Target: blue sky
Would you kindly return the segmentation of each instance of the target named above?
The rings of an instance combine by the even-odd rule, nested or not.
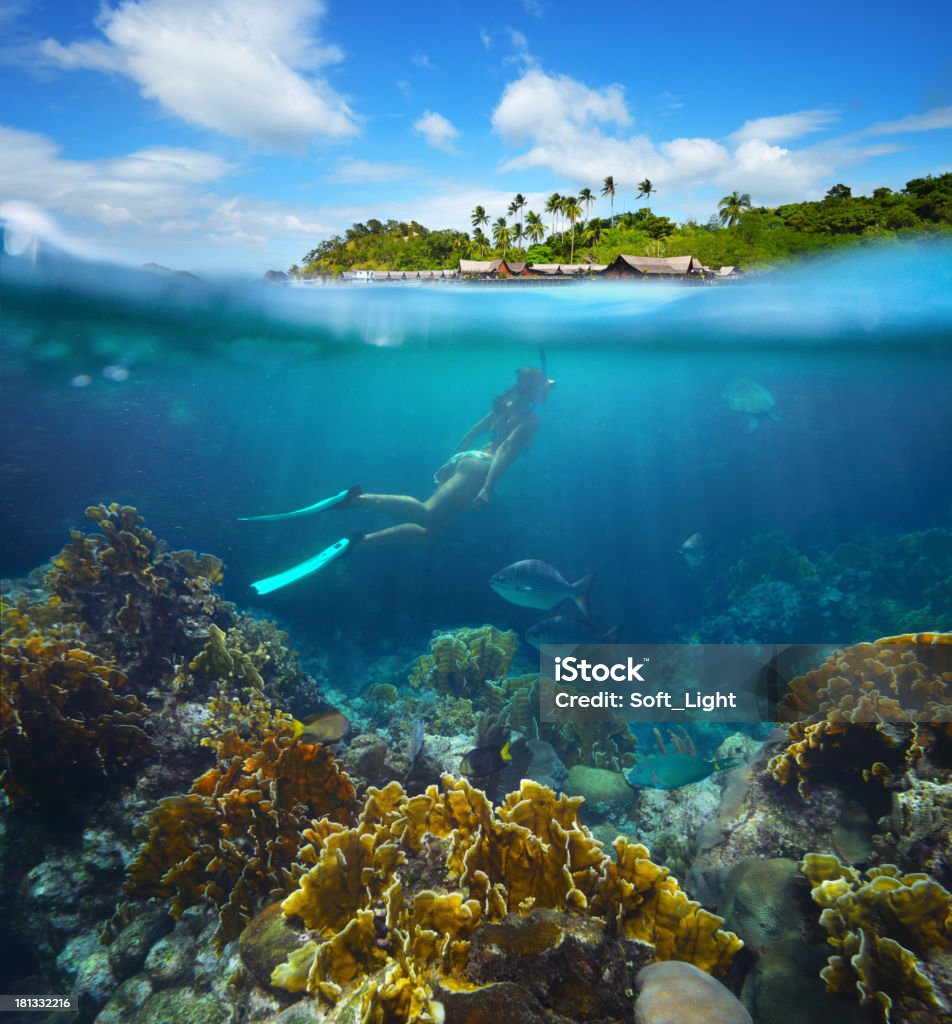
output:
[[[651,207],[675,220],[708,218],[728,191],[749,192],[755,205],[822,197],[831,185],[844,181],[856,194],[952,167],[952,4],[923,0],[830,3],[649,5],[513,0],[496,6],[457,2],[360,3],[337,0],[127,0],[102,3],[0,0],[0,213],[42,224],[66,245],[127,263],[154,261],[179,268],[254,273],[289,266],[322,239],[361,219],[414,218],[429,227],[469,228],[470,211],[481,203],[495,219],[519,191],[539,213],[550,192],[599,191],[606,174],[617,182],[616,210],[638,208],[636,184],[647,176],[658,190]]]

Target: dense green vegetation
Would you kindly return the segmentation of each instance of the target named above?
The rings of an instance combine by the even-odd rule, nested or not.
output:
[[[352,269],[434,269],[455,267],[460,258],[487,259],[499,256],[536,262],[610,262],[620,253],[655,256],[692,254],[710,266],[734,265],[746,268],[762,267],[844,246],[888,243],[925,234],[952,233],[952,173],[910,180],[900,192],[878,187],[870,196],[853,196],[847,185],[835,184],[821,201],[795,203],[772,208],[751,206],[750,195],[735,192],[719,201],[719,211],[703,224],[691,220],[678,224],[648,207],[616,214],[614,178],[606,177],[600,194],[611,202],[611,216],[604,218],[587,216],[597,197],[587,187],[576,196],[551,195],[543,208],[550,221],[547,226],[539,213],[527,209],[523,195],[515,196],[505,215],[492,220],[482,205],[471,211],[471,234],[450,229],[430,230],[415,222],[381,221],[354,224],[343,236],[333,236],[310,251],[292,272],[306,276]],[[638,198],[649,199],[659,192],[647,178],[639,184]]]

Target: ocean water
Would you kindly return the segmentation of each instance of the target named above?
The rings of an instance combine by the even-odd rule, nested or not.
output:
[[[367,685],[385,678],[401,683],[435,631],[486,623],[521,634],[549,614],[509,604],[488,586],[497,571],[521,559],[542,559],[572,580],[593,572],[592,623],[601,633],[618,625],[624,643],[853,643],[896,633],[952,629],[952,249],[933,244],[869,250],[716,287],[575,282],[563,287],[436,285],[306,286],[220,281],[93,263],[20,237],[0,248],[0,570],[6,596],[60,551],[73,528],[94,532],[83,509],[109,501],[133,505],[167,545],[212,553],[226,562],[222,595],[242,610],[280,623],[322,693],[284,692],[291,713],[304,717],[318,698],[332,700],[358,727],[334,752],[360,786],[398,778],[419,788],[458,768],[480,733],[442,693],[406,687],[387,713]],[[0,965],[0,992],[79,992],[79,1021],[165,1019],[152,1002],[195,997],[190,988],[163,990],[133,1016],[99,946],[103,926],[114,912],[139,826],[160,797],[184,791],[212,760],[204,745],[208,693],[175,691],[173,654],[154,676],[135,658],[139,691],[152,709],[158,753],[108,785],[0,813],[0,946],[14,950]],[[893,759],[890,789],[857,781],[866,757],[857,740],[808,801],[779,789],[752,767],[770,723],[707,723],[665,739],[712,759],[727,736],[748,764],[732,783],[711,779],[665,791],[621,783],[622,761],[605,762],[617,793],[611,800],[590,795],[579,819],[607,846],[620,834],[647,845],[696,899],[724,914],[726,873],[749,856],[800,858],[819,842],[861,865],[903,789],[948,779],[949,735],[937,729],[916,777],[871,741],[869,757]],[[243,522],[238,518],[298,509],[358,482],[368,491],[428,497],[436,470],[522,367],[542,364],[554,381],[534,443],[509,470],[486,509],[466,508],[432,544],[417,548],[364,548],[285,588],[259,597],[250,584],[301,562],[343,537],[391,524],[379,514],[348,508],[285,521]],[[274,1021],[287,996],[268,1004],[262,988],[233,988],[207,949],[217,910],[204,906],[205,939],[183,921],[169,939],[209,1007],[232,1000],[235,1020]],[[802,1021],[844,1020],[844,1003],[828,1000],[816,975],[828,951],[819,940],[809,963],[789,963]],[[927,869],[948,884],[948,864],[932,835],[902,846],[903,870]],[[639,762],[657,751],[660,732],[633,722]],[[355,741],[383,737],[388,761],[372,770]],[[538,671],[538,652],[522,642],[511,670]],[[751,959],[726,980],[735,992],[760,969]],[[728,399],[745,389],[761,395],[761,404],[744,412]],[[776,1013],[753,991],[756,1024],[773,1024]],[[686,560],[680,546],[694,534],[702,535],[701,559]],[[31,721],[43,737],[44,714],[33,705]],[[274,897],[262,889],[246,917]],[[742,810],[741,790],[764,805]],[[563,771],[558,786],[582,786]],[[65,895],[51,880],[69,878]]]
[[[851,543],[883,550],[906,534],[952,527],[952,263],[949,250],[935,245],[862,252],[717,288],[592,282],[553,289],[454,285],[287,286],[201,280],[79,261],[41,245],[3,256],[0,494],[0,575],[20,577],[56,553],[89,504],[112,501],[135,505],[155,534],[173,546],[212,552],[226,561],[225,597],[279,619],[304,647],[342,646],[374,657],[395,648],[421,650],[434,629],[487,622],[522,632],[540,616],[504,602],[487,585],[494,571],[521,558],[543,558],[571,580],[593,570],[592,619],[601,630],[620,624],[625,642],[746,639],[782,642],[855,641],[899,629],[884,612],[830,615],[839,582],[827,579],[795,596],[803,605],[795,615],[739,612],[738,564],[750,547],[770,537],[814,558]],[[438,541],[422,549],[365,550],[283,590],[258,598],[248,585],[311,556],[342,536],[388,524],[367,510],[334,511],[286,522],[244,523],[237,517],[299,508],[359,481],[367,491],[429,495],[434,471],[520,368],[541,360],[555,381],[534,443],[503,479],[489,508],[465,510]],[[775,418],[758,418],[756,429],[726,402],[723,389],[738,378],[753,379],[773,394]],[[695,531],[704,537],[705,561],[690,567],[677,549]]]

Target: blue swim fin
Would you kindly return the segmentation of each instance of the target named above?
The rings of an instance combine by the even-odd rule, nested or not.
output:
[[[359,533],[349,538],[342,538],[311,558],[276,575],[252,583],[251,587],[260,595],[268,594],[306,577],[320,570],[333,561],[349,553],[352,548],[363,539],[363,534]]]
[[[286,513],[269,514],[249,517],[239,517],[238,521],[274,521],[301,517],[329,509],[346,507],[350,502],[362,492],[361,484],[356,484],[343,491],[309,506]]]

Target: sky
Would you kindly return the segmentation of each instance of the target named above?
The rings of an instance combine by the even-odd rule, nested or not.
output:
[[[504,4],[264,0],[0,0],[0,215],[35,228],[75,251],[128,264],[152,262],[197,272],[260,276],[266,269],[287,269],[322,240],[370,218],[416,220],[428,227],[468,230],[477,203],[495,220],[519,192],[538,213],[552,192],[600,191],[606,175],[616,182],[615,212],[642,207],[637,184],[646,177],[653,183],[652,210],[676,220],[708,221],[722,195],[748,192],[755,207],[818,198],[840,181],[860,194],[952,168],[952,4],[932,0],[816,2],[774,6],[740,0],[727,4],[659,5],[510,0]],[[608,216],[608,200],[600,199],[592,214]]]

